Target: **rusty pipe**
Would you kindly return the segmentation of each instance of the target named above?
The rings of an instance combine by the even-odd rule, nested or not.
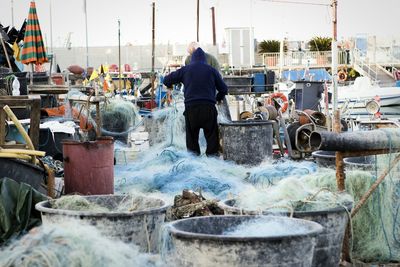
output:
[[[359,151],[380,150],[385,149],[392,150],[396,150],[400,149],[400,129],[396,128],[388,128],[384,129],[367,131],[358,131],[341,133],[337,133],[325,131],[312,132],[310,138],[310,145],[313,150],[340,151]]]

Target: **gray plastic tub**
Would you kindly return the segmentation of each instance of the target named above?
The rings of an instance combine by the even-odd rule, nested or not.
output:
[[[339,266],[341,249],[346,228],[349,219],[348,214],[352,208],[352,203],[349,203],[344,206],[339,206],[331,209],[312,211],[294,211],[293,217],[296,218],[307,220],[319,223],[324,229],[322,233],[318,236],[312,266],[324,267],[329,266]],[[235,206],[236,201],[233,199],[220,202],[219,206],[224,210],[225,214],[232,215],[260,215],[260,213],[265,215],[278,214],[267,210],[263,211],[247,210]],[[288,213],[283,213],[283,215],[288,215]]]
[[[318,166],[325,167],[335,167],[336,165],[336,158],[335,151],[327,151],[320,150],[312,152],[312,156],[314,157]]]
[[[273,133],[273,128],[272,121],[237,121],[229,123],[220,123],[220,129],[222,141],[223,157],[226,160],[231,160],[238,164],[253,165],[258,165],[267,157],[272,157]]]
[[[354,169],[369,171],[373,171],[375,168],[375,157],[373,156],[362,156],[358,157],[354,157],[344,158],[344,160],[343,160],[347,168],[355,170]]]
[[[322,232],[322,228],[319,224],[309,221],[284,217],[268,216],[210,216],[206,217],[198,217],[181,220],[171,223],[168,228],[170,241],[169,250],[166,259],[174,259],[173,266],[190,266],[203,267],[216,266],[220,267],[227,266],[287,266],[291,267],[306,266],[311,266],[312,259],[317,235]],[[243,223],[248,222],[257,218],[261,218],[267,222],[282,223],[290,223],[304,229],[301,233],[289,234],[278,236],[259,235],[259,236],[226,235],[224,232],[237,226]]]
[[[35,207],[41,213],[43,224],[58,223],[70,218],[78,219],[95,226],[101,233],[108,237],[121,240],[127,243],[132,243],[139,246],[141,251],[146,252],[158,252],[159,247],[158,245],[160,229],[165,220],[166,210],[168,206],[163,200],[149,197],[143,197],[144,200],[148,207],[130,212],[104,212],[80,211],[56,209],[52,208],[49,201],[38,202]],[[121,195],[94,195],[92,196],[82,196],[89,201],[110,209],[116,208],[127,196]]]

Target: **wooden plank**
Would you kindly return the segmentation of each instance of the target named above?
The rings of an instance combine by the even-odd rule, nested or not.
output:
[[[27,145],[25,144],[5,144],[1,147],[3,148],[10,149],[26,149],[27,147]]]
[[[2,107],[1,109],[0,112],[0,146],[4,146],[5,142],[6,133],[5,128],[6,118],[6,114]]]
[[[102,128],[101,122],[102,124],[101,119],[100,107],[99,103],[96,103],[96,125],[97,123],[96,132],[96,136],[99,137],[101,136],[101,126]]]
[[[36,101],[39,100],[40,102],[40,96],[38,95],[34,95],[36,96],[25,96],[21,97],[17,96],[9,97],[0,97],[0,107],[2,108],[6,105],[7,105],[11,108],[13,107],[30,106],[32,102],[32,101]]]
[[[33,100],[33,102],[31,106],[30,123],[30,137],[34,146],[37,151],[39,148],[39,134],[40,128],[39,130],[40,124],[40,103],[41,105],[40,99],[40,95],[38,98]]]
[[[3,100],[18,99],[28,99],[30,98],[26,95],[23,95],[19,96],[0,96],[0,101]]]
[[[74,102],[85,103],[89,102],[90,103],[97,103],[101,102],[105,100],[105,97],[103,96],[89,96],[83,95],[81,96],[73,96],[69,97],[69,101],[70,100]]]

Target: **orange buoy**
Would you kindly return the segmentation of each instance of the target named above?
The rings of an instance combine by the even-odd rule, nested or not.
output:
[[[268,104],[272,104],[272,100],[275,99],[279,99],[282,101],[278,102],[280,105],[280,110],[283,114],[287,109],[289,104],[288,101],[287,97],[282,93],[281,92],[278,92],[271,94],[267,100]]]

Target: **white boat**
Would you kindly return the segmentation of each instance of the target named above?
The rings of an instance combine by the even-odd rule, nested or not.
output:
[[[344,103],[348,102],[350,107],[359,108],[364,108],[366,103],[371,100],[376,100],[381,107],[389,106],[400,105],[400,87],[381,87],[376,84],[372,84],[370,79],[367,77],[357,77],[353,85],[338,87],[338,102],[339,106]]]

